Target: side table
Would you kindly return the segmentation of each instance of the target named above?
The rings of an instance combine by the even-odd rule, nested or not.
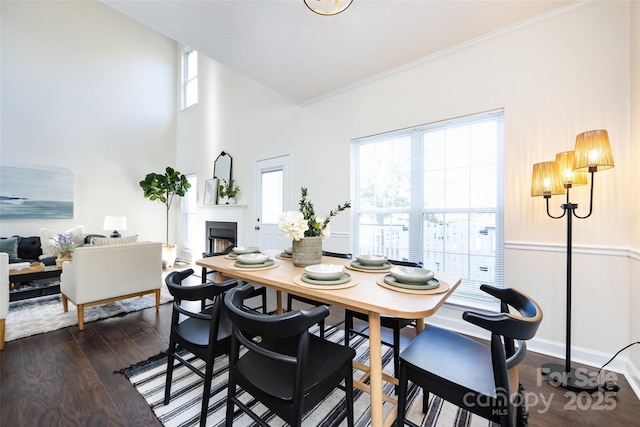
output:
[[[9,275],[10,296],[9,301],[17,301],[42,296],[60,293],[60,285],[59,281],[62,269],[59,269],[55,266],[45,266],[44,271],[40,271],[14,274]],[[26,285],[27,282],[31,282],[31,284]],[[47,279],[51,280],[45,281]]]

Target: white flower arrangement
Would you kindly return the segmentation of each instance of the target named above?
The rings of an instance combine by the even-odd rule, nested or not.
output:
[[[301,211],[289,211],[281,214],[279,221],[279,227],[284,234],[288,236],[291,240],[295,240],[297,241],[304,237],[305,232],[307,229],[307,223]]]
[[[289,211],[281,214],[279,220],[279,228],[286,235],[293,240],[298,241],[304,237],[310,237],[319,236],[324,240],[330,237],[330,229],[329,224],[331,217],[344,210],[351,207],[349,200],[342,206],[338,205],[337,209],[330,211],[329,215],[325,218],[316,217],[313,205],[307,198],[307,189],[303,187],[299,211]]]

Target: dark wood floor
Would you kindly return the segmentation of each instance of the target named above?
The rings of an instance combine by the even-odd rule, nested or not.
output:
[[[161,425],[143,399],[133,388],[125,377],[114,372],[158,353],[167,347],[171,305],[166,303],[157,314],[154,308],[86,324],[83,332],[73,327],[10,342],[0,354],[0,427],[36,426],[129,426],[136,427]],[[540,364],[557,360],[529,352],[520,370],[530,412],[529,425],[533,427],[585,426],[640,426],[640,402],[624,378],[618,375],[619,392],[614,396],[605,397],[601,394],[585,395],[578,397],[537,378]],[[413,331],[405,329],[404,342],[410,341]],[[332,310],[332,320],[339,319],[340,310]]]

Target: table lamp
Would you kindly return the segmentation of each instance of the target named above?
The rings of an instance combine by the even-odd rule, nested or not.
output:
[[[125,216],[105,216],[103,228],[105,230],[114,230],[109,237],[116,238],[122,237],[118,230],[127,230],[127,220]]]

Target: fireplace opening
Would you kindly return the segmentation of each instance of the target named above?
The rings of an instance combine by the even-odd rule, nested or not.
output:
[[[205,226],[206,245],[209,254],[225,254],[230,253],[237,243],[237,223],[233,222],[211,221],[206,221]]]

